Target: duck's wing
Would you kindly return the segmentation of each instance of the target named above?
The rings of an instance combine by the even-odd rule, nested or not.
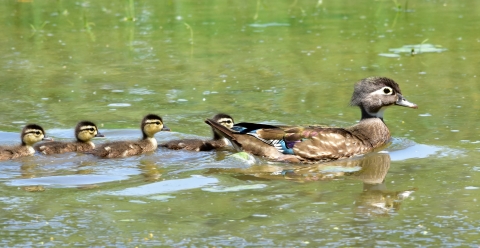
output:
[[[211,125],[216,132],[230,140],[236,149],[250,152],[255,155],[259,155],[272,158],[281,157],[281,155],[291,155],[295,156],[301,161],[326,161],[349,157],[355,154],[362,152],[365,147],[358,138],[353,135],[350,131],[342,128],[335,128],[319,126],[278,126],[250,123],[241,123],[237,124],[231,129],[222,128],[207,120],[207,124]]]
[[[245,151],[255,155],[262,156],[272,159],[277,160],[293,162],[301,162],[298,158],[285,150],[284,140],[281,138],[285,135],[285,131],[281,127],[266,124],[246,123],[240,123],[235,125],[230,129],[223,126],[208,118],[205,122],[212,127],[213,130],[218,134],[228,139],[237,150],[241,151]]]

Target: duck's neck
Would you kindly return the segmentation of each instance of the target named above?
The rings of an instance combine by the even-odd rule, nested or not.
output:
[[[361,121],[366,119],[373,118],[377,118],[384,122],[383,118],[384,108],[381,108],[378,112],[374,113],[371,113],[366,110],[362,107],[361,108]]]
[[[87,144],[93,148],[91,149],[95,148],[95,144],[90,140],[88,141],[83,141],[83,143]]]
[[[153,137],[147,137],[143,139],[143,140],[147,141],[152,144],[153,147],[157,147],[158,145],[158,144],[155,138]]]
[[[21,147],[25,147],[22,149],[26,149],[27,150],[29,154],[34,154],[35,152],[35,150],[31,144],[22,143]]]
[[[213,135],[213,140],[220,140],[224,137],[222,136],[221,136],[212,129]]]
[[[369,116],[364,119],[362,113],[362,118],[359,123],[347,129],[366,145],[373,148],[377,148],[384,145],[388,143],[391,137],[390,132],[388,128],[383,121],[383,119],[381,118]]]

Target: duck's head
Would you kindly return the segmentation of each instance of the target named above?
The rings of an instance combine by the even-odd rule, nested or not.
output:
[[[391,79],[383,77],[369,77],[357,82],[354,87],[354,92],[351,101],[351,106],[359,106],[362,111],[362,119],[375,117],[383,119],[383,114],[385,109],[390,106],[395,105],[418,109],[417,105],[406,100],[401,93],[399,85]]]
[[[216,115],[212,118],[215,121],[228,128],[232,128],[234,126],[234,122],[233,118],[229,115],[221,113],[220,113]]]
[[[143,119],[141,123],[141,129],[143,133],[143,137],[146,138],[150,138],[154,136],[154,134],[160,131],[170,131],[170,129],[163,124],[163,121],[161,117],[157,115],[153,114],[147,114]]]
[[[99,132],[97,127],[93,122],[87,121],[82,121],[77,124],[77,125],[75,129],[75,136],[78,141],[83,142],[89,142],[92,138],[97,137],[104,137],[104,135]]]
[[[52,139],[47,137],[46,138],[44,129],[40,126],[35,124],[27,124],[23,129],[21,134],[22,144],[23,145],[31,146],[36,143],[43,140],[46,141],[50,141],[54,139]]]

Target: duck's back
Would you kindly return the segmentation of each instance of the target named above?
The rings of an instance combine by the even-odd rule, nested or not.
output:
[[[90,150],[94,148],[94,147],[93,143],[89,142],[88,143],[84,142],[66,142],[55,141],[51,142],[38,144],[34,146],[35,150],[39,152],[47,155],[52,154],[59,154],[69,152],[85,152]]]
[[[20,146],[2,147],[0,147],[0,161],[2,160],[6,160],[18,158],[19,157],[32,155],[34,152],[34,150],[29,148],[31,148],[32,147],[22,146],[18,145]]]
[[[92,150],[88,152],[96,156],[104,158],[115,158],[126,157],[130,156],[137,155],[148,152],[153,151],[157,148],[157,143],[152,141],[151,139],[143,139],[135,142],[125,141],[119,141],[111,142],[103,144]]]
[[[371,118],[362,120],[356,125],[346,128],[309,128],[304,131],[308,136],[304,139],[294,145],[293,150],[295,155],[308,160],[323,161],[333,160],[347,158],[357,154],[361,154],[369,152],[388,143],[390,139],[390,133],[387,127],[380,118]]]

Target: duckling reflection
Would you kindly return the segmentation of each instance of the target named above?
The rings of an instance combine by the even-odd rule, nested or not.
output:
[[[145,160],[141,160],[139,166],[138,164],[138,168],[142,171],[141,173],[144,178],[146,182],[152,182],[160,180],[161,177],[163,173],[157,166],[153,161]]]

